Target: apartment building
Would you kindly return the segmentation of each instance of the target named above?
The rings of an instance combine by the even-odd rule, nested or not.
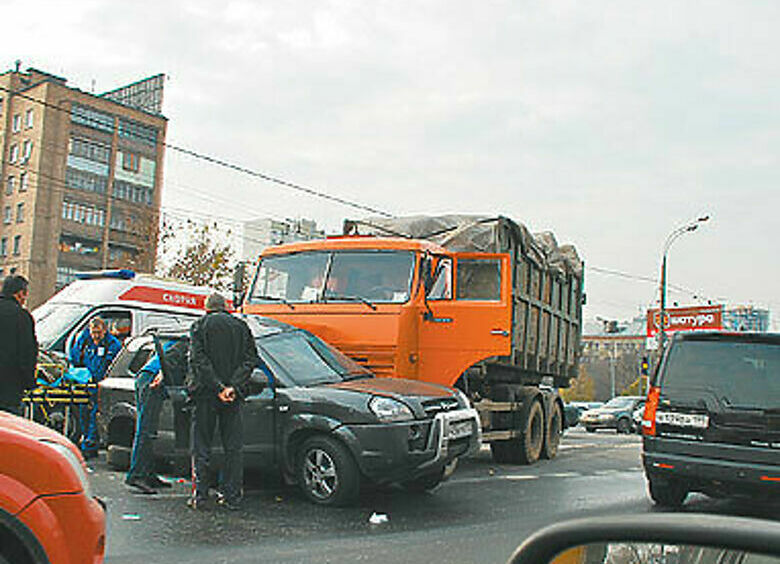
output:
[[[66,79],[32,68],[22,71],[17,67],[0,75],[0,176],[3,180],[0,195],[0,278],[11,273],[20,273],[30,279],[30,307],[38,306],[75,277],[76,272],[116,267],[133,267],[140,271],[151,271],[154,266],[161,195],[164,149],[167,121],[161,114],[163,75],[158,75],[103,94],[90,93],[68,86]]]

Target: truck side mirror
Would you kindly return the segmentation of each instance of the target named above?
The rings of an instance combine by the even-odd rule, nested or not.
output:
[[[239,308],[242,304],[245,293],[245,284],[244,284],[246,269],[246,263],[242,261],[237,264],[233,274],[233,281],[234,307]]]
[[[434,282],[432,273],[433,269],[432,265],[432,261],[431,256],[427,255],[422,259],[421,278],[424,289],[424,294],[427,295],[431,288]]]

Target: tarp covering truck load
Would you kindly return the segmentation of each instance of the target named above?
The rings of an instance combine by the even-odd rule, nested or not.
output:
[[[481,415],[484,441],[490,443],[494,459],[500,462],[530,463],[555,456],[563,427],[563,405],[556,388],[567,387],[577,374],[583,302],[583,264],[573,246],[558,244],[551,232],[533,235],[522,225],[504,217],[453,215],[345,221],[344,236],[270,247],[263,252],[244,303],[244,311],[268,316],[312,331],[379,375],[421,380],[459,388],[466,393]]]

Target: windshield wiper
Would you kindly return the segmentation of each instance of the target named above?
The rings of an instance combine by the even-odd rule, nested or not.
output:
[[[373,310],[377,310],[377,308],[372,302],[365,298],[361,296],[346,295],[336,294],[330,294],[323,297],[323,301],[334,300],[341,300],[348,301],[361,302],[369,307]]]
[[[284,298],[276,296],[264,295],[256,295],[252,298],[272,301],[276,301],[288,306],[292,310],[296,309],[291,303]]]

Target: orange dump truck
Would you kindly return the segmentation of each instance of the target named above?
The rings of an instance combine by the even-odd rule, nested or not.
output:
[[[270,247],[261,254],[249,289],[236,288],[243,296],[243,312],[264,315],[309,330],[337,347],[376,374],[437,383],[463,390],[481,415],[484,441],[490,443],[494,459],[501,462],[532,463],[540,457],[552,458],[556,454],[563,426],[563,405],[557,391],[577,375],[583,300],[583,264],[573,246],[559,246],[551,233],[532,235],[525,227],[505,217],[449,216],[346,221],[343,236]]]

